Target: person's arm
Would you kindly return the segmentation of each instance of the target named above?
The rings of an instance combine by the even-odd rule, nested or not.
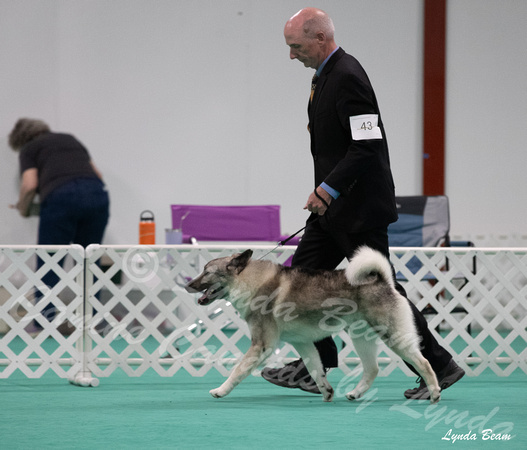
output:
[[[376,164],[385,147],[384,136],[379,125],[379,117],[373,90],[369,84],[352,74],[341,76],[336,82],[337,88],[336,95],[337,101],[336,108],[341,126],[349,140],[346,154],[335,166],[329,175],[325,178],[324,182],[342,195],[347,195],[358,180],[363,177],[368,175],[371,167]]]
[[[22,175],[19,197],[17,204],[15,206],[23,217],[28,217],[29,215],[30,207],[34,198],[35,197],[38,185],[38,172],[36,168],[31,168],[25,170]]]

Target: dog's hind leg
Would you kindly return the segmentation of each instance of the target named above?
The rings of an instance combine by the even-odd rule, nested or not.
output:
[[[440,401],[440,388],[438,384],[437,378],[428,360],[423,357],[419,349],[407,348],[400,349],[396,346],[391,348],[405,361],[413,366],[424,380],[430,393],[430,403],[434,404]]]
[[[405,360],[414,366],[424,380],[427,386],[430,393],[430,403],[434,404],[440,401],[440,389],[437,378],[428,360],[424,358],[420,352],[418,354],[414,354],[412,359],[409,360],[405,358]]]
[[[355,388],[346,394],[346,398],[349,400],[354,400],[360,398],[369,390],[379,371],[377,359],[377,336],[371,333],[363,333],[352,338],[355,349],[361,361],[363,368],[363,374],[361,379]]]
[[[323,400],[326,402],[331,402],[334,395],[334,390],[327,380],[326,373],[322,364],[318,351],[313,343],[295,343],[294,346],[298,352],[308,371],[311,376],[315,381],[319,389],[323,396]]]
[[[409,331],[398,323],[398,330],[385,340],[385,343],[398,355],[406,362],[410,364],[414,367],[425,382],[430,393],[430,401],[432,404],[437,403],[440,399],[440,390],[436,376],[428,360],[422,354],[419,348],[419,338],[415,329]]]

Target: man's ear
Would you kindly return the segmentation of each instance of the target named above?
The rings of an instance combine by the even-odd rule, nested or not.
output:
[[[227,265],[227,269],[233,271],[237,274],[241,273],[244,270],[252,256],[253,251],[249,249],[242,253],[235,256]]]

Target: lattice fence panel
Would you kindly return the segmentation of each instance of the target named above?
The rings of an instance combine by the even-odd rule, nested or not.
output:
[[[93,279],[88,280],[87,359],[88,368],[95,376],[107,376],[119,367],[131,376],[139,376],[150,367],[162,376],[171,376],[182,368],[195,376],[202,376],[213,367],[223,374],[227,375],[235,362],[249,346],[248,327],[227,302],[216,302],[206,307],[197,306],[195,295],[187,293],[184,289],[185,284],[200,273],[205,263],[215,258],[231,255],[246,248],[237,246],[182,246],[127,247],[113,246],[90,246],[87,251],[87,274],[93,274]],[[279,263],[285,262],[294,252],[294,247],[283,247],[269,255],[270,246],[250,246],[254,251],[253,258],[264,257]]]
[[[527,373],[527,249],[413,249],[392,249],[391,259],[396,271],[408,279],[403,284],[411,300],[422,310],[437,312],[428,317],[430,327],[438,340],[443,346],[457,350],[455,358],[470,375],[477,375],[487,368],[491,368],[497,375],[506,376],[518,368]],[[408,262],[416,257],[422,265],[416,273],[408,269]]]
[[[39,378],[50,369],[61,377],[69,377],[79,371],[82,365],[82,356],[76,345],[83,333],[83,291],[84,249],[79,246],[41,246],[37,247],[17,246],[2,247],[0,249],[0,265],[2,269],[0,275],[0,378],[8,378],[15,370],[21,370],[28,378]],[[42,264],[36,264],[39,257]]]

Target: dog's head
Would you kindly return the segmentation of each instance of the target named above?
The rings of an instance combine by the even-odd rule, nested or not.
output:
[[[204,268],[203,272],[185,286],[186,291],[192,293],[203,292],[203,294],[198,300],[198,304],[203,305],[207,305],[215,300],[227,298],[228,294],[233,281],[246,267],[253,253],[251,249],[244,252],[227,257],[215,259],[207,263]]]

